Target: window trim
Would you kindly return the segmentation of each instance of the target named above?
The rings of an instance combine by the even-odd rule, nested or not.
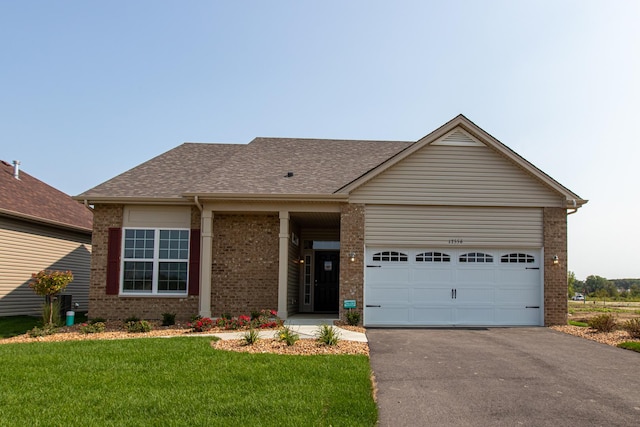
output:
[[[408,262],[409,258],[407,254],[403,252],[394,250],[386,250],[382,251],[378,251],[372,255],[372,260],[375,262]]]
[[[177,227],[175,228],[165,227],[122,227],[120,255],[119,296],[124,297],[130,297],[183,298],[189,295],[191,259],[191,241],[192,237],[190,228]],[[152,287],[150,292],[141,291],[137,290],[133,291],[124,291],[125,262],[152,262]],[[126,249],[125,245],[126,235],[128,230],[154,230],[154,236],[153,258],[125,258],[125,253]],[[180,262],[186,264],[186,285],[184,291],[158,291],[159,271],[160,262]],[[187,246],[187,259],[160,259],[160,231],[183,231],[187,232],[188,241]]]

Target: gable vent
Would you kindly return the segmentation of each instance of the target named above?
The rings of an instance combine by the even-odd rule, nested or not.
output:
[[[433,143],[433,145],[465,146],[483,146],[483,144],[471,136],[463,130],[458,127],[440,139]]]

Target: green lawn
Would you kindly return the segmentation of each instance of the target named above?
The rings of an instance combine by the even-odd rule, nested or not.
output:
[[[211,338],[202,337],[60,342],[0,345],[0,425],[94,425],[231,426],[240,425],[263,426],[374,426],[377,419],[377,409],[372,398],[369,359],[365,356],[290,356],[225,352],[210,347]]]
[[[36,317],[26,316],[11,316],[7,317],[0,317],[0,339],[7,338],[23,334],[37,325],[41,325],[41,319]]]
[[[640,343],[631,341],[629,342],[624,342],[619,344],[618,347],[638,352],[640,352]]]

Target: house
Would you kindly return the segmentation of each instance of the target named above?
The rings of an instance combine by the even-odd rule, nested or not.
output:
[[[233,315],[274,307],[284,319],[300,313],[335,313],[343,317],[347,306],[362,311],[364,326],[477,325],[546,325],[567,323],[567,216],[588,202],[549,177],[461,114],[416,142],[257,138],[245,145],[185,143],[74,198],[94,207],[93,260],[89,315],[106,318],[159,318],[163,312],[177,313],[178,317]]]
[[[35,294],[29,286],[32,274],[45,269],[51,270],[72,271],[74,279],[63,293],[65,301],[79,304],[81,310],[87,311],[88,303],[91,254],[92,211],[78,202],[67,195],[20,170],[18,162],[9,163],[0,160],[0,316],[23,315],[40,315],[44,298]]]

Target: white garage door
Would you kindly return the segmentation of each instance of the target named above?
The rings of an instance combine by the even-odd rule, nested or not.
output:
[[[512,249],[454,249],[368,248],[366,254],[364,322],[366,326],[488,326],[543,325],[542,288],[540,262],[540,250]]]

